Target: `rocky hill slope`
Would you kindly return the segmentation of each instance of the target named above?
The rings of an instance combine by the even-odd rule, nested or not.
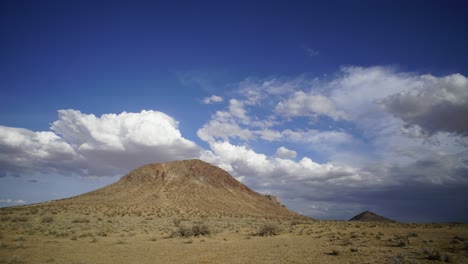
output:
[[[94,208],[100,210],[111,210],[121,213],[146,213],[151,212],[162,217],[166,216],[197,217],[221,217],[225,216],[232,217],[252,216],[265,217],[300,217],[299,215],[289,210],[278,202],[274,196],[266,196],[255,192],[236,180],[228,173],[220,168],[199,160],[186,160],[164,163],[158,163],[146,165],[136,169],[123,177],[117,182],[103,188],[71,198],[48,202],[51,205],[79,209]]]

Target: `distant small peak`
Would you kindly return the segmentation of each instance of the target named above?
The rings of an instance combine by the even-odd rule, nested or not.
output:
[[[395,221],[379,215],[373,212],[369,211],[365,211],[355,216],[348,221],[354,221],[373,222],[395,222]]]

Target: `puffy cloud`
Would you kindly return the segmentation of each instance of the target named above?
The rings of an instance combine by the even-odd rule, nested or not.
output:
[[[337,110],[334,104],[330,99],[325,96],[320,94],[314,93],[307,94],[302,91],[296,91],[291,97],[284,101],[279,102],[275,108],[276,112],[288,116],[309,116],[315,118],[319,116],[328,116],[335,120],[342,120],[347,119],[346,114],[342,111]]]
[[[297,156],[297,152],[293,150],[288,149],[283,146],[280,146],[276,151],[275,156],[279,157],[280,158],[295,158]]]
[[[223,101],[223,98],[219,96],[215,95],[213,95],[209,97],[205,97],[202,101],[204,104],[208,104],[219,103]]]
[[[455,74],[440,78],[428,75],[421,76],[420,80],[421,86],[411,90],[395,94],[385,99],[384,104],[388,111],[405,122],[409,126],[417,125],[430,134],[441,132],[449,132],[467,136],[468,134],[468,122],[465,121],[468,114],[468,79],[460,74]]]
[[[82,151],[95,150],[130,150],[141,147],[172,146],[179,146],[180,152],[192,149],[196,146],[194,143],[183,138],[180,132],[177,128],[178,124],[173,118],[161,112],[144,110],[138,113],[105,114],[100,117],[97,117],[91,114],[84,114],[76,110],[59,110],[59,120],[53,122],[51,129],[62,136],[69,142]]]
[[[84,114],[76,110],[59,110],[59,119],[52,124],[51,131],[39,132],[16,128],[0,127],[0,152],[1,171],[3,175],[11,174],[16,175],[35,172],[44,173],[55,172],[60,173],[86,175],[112,175],[130,170],[136,167],[147,163],[199,157],[200,148],[194,143],[184,138],[177,128],[178,124],[173,118],[161,112],[144,110],[138,113],[105,114],[99,117],[89,114]]]
[[[260,130],[254,131],[254,134],[258,136],[262,139],[268,141],[280,141],[283,136],[281,132],[275,130],[269,129],[264,129]]]
[[[211,151],[205,151],[201,158],[223,168],[242,180],[249,186],[257,190],[261,190],[265,188],[269,190],[280,189],[286,189],[291,192],[296,185],[291,183],[307,183],[308,189],[315,188],[328,184],[348,186],[353,186],[357,184],[362,184],[371,185],[379,183],[380,179],[374,178],[370,174],[349,166],[330,163],[326,163],[320,164],[306,157],[297,162],[292,160],[278,157],[269,157],[265,154],[259,153],[245,146],[235,145],[228,142],[210,142]],[[291,155],[292,151],[285,148],[280,148],[280,152],[285,151]]]
[[[254,134],[250,130],[241,128],[237,123],[233,122],[223,122],[215,119],[211,120],[201,128],[197,131],[197,135],[204,141],[213,141],[217,138],[227,141],[231,138],[238,138],[244,140],[248,140],[252,138]]]
[[[244,102],[235,99],[231,99],[229,102],[229,113],[235,118],[236,118],[242,122],[248,124],[250,120],[250,119],[246,114],[247,111],[245,110],[244,106]]]
[[[34,132],[26,129],[0,126],[0,176],[13,175],[18,175],[22,173],[29,173],[34,172],[45,173],[57,171],[65,172],[70,169],[70,163],[75,161],[79,158],[71,145],[65,142],[53,132]],[[63,168],[63,170],[57,170],[57,168]]]

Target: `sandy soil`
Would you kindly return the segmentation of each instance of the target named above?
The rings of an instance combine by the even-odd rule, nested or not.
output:
[[[468,225],[458,224],[424,224],[370,223],[335,221],[297,220],[285,220],[269,218],[198,218],[161,218],[145,215],[134,215],[128,214],[110,217],[95,211],[80,215],[75,212],[52,213],[34,208],[27,208],[19,210],[0,210],[0,263],[65,263],[69,264],[108,263],[301,263],[468,263]],[[208,234],[204,236],[181,235],[181,229],[191,230],[195,226],[201,225],[208,229]],[[278,235],[266,236],[258,235],[268,226]]]

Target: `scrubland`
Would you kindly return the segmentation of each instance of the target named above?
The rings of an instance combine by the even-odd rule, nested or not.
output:
[[[65,263],[69,264],[128,263],[327,263],[468,263],[468,224],[423,224],[377,223],[315,220],[304,218],[293,219],[287,218],[217,215],[201,215],[161,214],[157,212],[133,211],[129,208],[107,210],[100,208],[78,208],[42,205],[0,209],[0,263]]]

